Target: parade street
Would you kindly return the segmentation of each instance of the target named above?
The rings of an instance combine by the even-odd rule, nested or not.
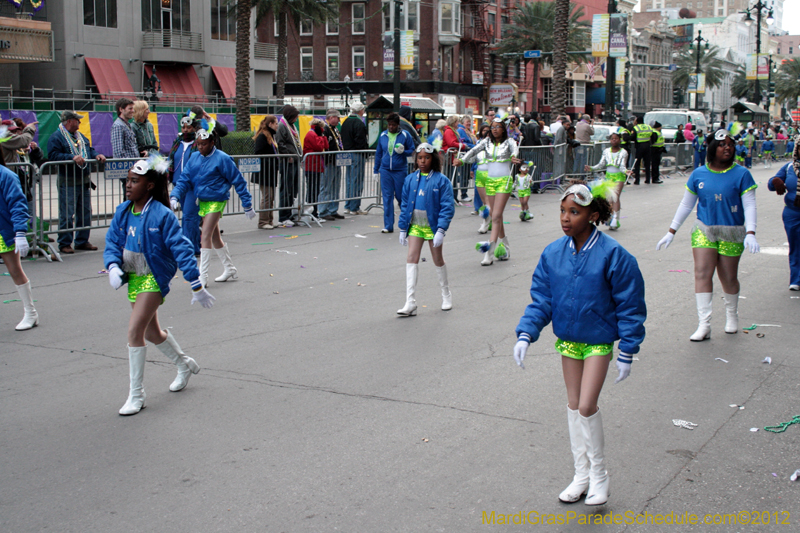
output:
[[[243,216],[224,217],[220,223],[239,272],[239,280],[215,284],[220,265],[212,261],[209,290],[217,299],[212,310],[190,305],[190,289],[179,273],[159,314],[162,326],[173,328],[185,352],[203,368],[180,393],[168,392],[176,367],[150,346],[144,377],[147,407],[132,418],[117,414],[128,393],[127,327],[131,310],[124,290],[112,290],[101,259],[106,230],[92,230],[91,239],[101,250],[64,256],[64,262],[24,261],[41,323],[28,332],[13,331],[22,311],[19,302],[0,305],[0,474],[0,531],[118,532],[157,531],[381,532],[386,531],[789,531],[800,522],[800,482],[788,479],[800,466],[800,423],[776,434],[764,430],[800,416],[800,292],[790,292],[782,199],[767,190],[766,181],[780,166],[756,168],[759,254],[744,253],[739,269],[741,288],[739,333],[725,335],[722,290],[715,278],[711,340],[694,343],[687,339],[697,328],[689,218],[667,250],[655,251],[683,195],[686,178],[675,175],[662,185],[627,186],[622,196],[621,229],[609,233],[637,258],[646,282],[647,335],[629,378],[615,386],[616,368],[612,362],[601,398],[611,496],[606,506],[564,505],[556,498],[573,477],[561,364],[550,326],[530,348],[523,371],[512,360],[516,326],[529,300],[531,276],[543,247],[562,236],[557,193],[531,196],[532,222],[519,222],[519,202],[512,198],[505,212],[512,259],[482,268],[476,247],[480,219],[459,206],[443,244],[455,307],[441,312],[441,294],[427,245],[419,267],[418,316],[400,319],[395,312],[405,303],[405,249],[398,244],[398,233],[382,234],[382,211],[326,223],[322,227],[260,230]],[[635,525],[651,514],[679,520],[728,520],[727,525]],[[10,277],[0,277],[3,301],[19,297]],[[697,424],[692,431],[673,425],[673,418]],[[579,525],[604,518],[615,525]]]

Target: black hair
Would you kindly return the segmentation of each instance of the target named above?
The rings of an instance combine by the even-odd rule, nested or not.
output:
[[[170,206],[167,177],[167,173],[161,173],[151,168],[144,176],[150,182],[154,184],[154,187],[151,192],[151,196],[154,200],[159,202],[169,208]]]
[[[397,113],[392,112],[388,115],[386,119],[387,123],[395,123],[399,125],[400,123],[400,115]]]
[[[507,128],[504,122],[497,122],[493,121],[490,125],[490,129],[489,137],[492,142],[496,144],[502,143],[509,138]],[[496,124],[500,124],[502,127],[503,136],[498,142],[491,131],[491,128]]]
[[[491,130],[491,126],[489,123],[485,122],[480,125],[480,126],[478,130],[478,139],[482,139],[490,135]],[[488,128],[487,134],[483,136],[482,131],[484,128]]]
[[[735,159],[735,151],[732,152],[731,158],[727,161],[716,162],[717,149],[722,142],[729,137],[725,136],[722,140],[717,140],[716,137],[712,138],[708,143],[708,147],[707,151],[706,160],[708,164],[716,163],[720,166],[728,166],[732,165]],[[734,146],[736,144],[734,140]]]
[[[593,200],[589,205],[590,213],[599,213],[598,219],[594,223],[597,227],[611,219],[612,218],[612,208],[610,202],[603,196],[593,196]],[[582,180],[572,180],[572,185],[577,184],[584,185],[591,190],[591,188],[588,183]]]
[[[431,167],[431,172],[435,171],[436,172],[441,172],[442,165],[441,160],[440,152],[434,148],[434,152],[430,155],[432,156]],[[414,162],[415,168],[419,168],[416,161],[417,159],[418,152],[415,152],[414,157]]]
[[[125,97],[121,97],[115,104],[115,108],[117,115],[118,115],[122,114],[120,110],[125,108],[129,105],[132,105],[134,102],[130,99]]]

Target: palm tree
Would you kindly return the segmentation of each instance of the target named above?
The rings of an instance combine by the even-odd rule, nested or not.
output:
[[[566,91],[567,85],[566,75],[567,57],[568,37],[570,5],[569,0],[555,0],[553,33],[554,32],[552,89],[551,106],[551,113],[556,116],[564,113],[566,109],[567,97]]]
[[[554,48],[554,39],[555,4],[551,2],[530,2],[516,8],[512,19],[513,23],[498,47],[497,52],[502,55],[507,54],[519,54],[521,50],[541,50],[545,52],[552,52]],[[569,32],[567,42],[568,50],[585,50],[591,47],[591,28],[588,22],[580,20],[584,15],[583,6],[571,5],[568,23]],[[539,60],[534,59],[534,77],[533,82],[534,92],[538,87]],[[537,110],[538,93],[534,97],[534,110]]]
[[[713,46],[708,49],[701,47],[699,51],[700,57],[700,67],[699,72],[705,74],[707,88],[714,88],[720,86],[723,82],[726,74],[719,65],[721,57],[719,57],[720,50],[718,46]],[[684,49],[677,58],[677,69],[673,72],[672,77],[673,86],[688,89],[690,76],[696,73],[697,59],[698,50],[688,49]]]
[[[740,65],[737,70],[731,87],[731,96],[738,99],[747,98],[755,92],[755,80],[746,80],[746,69]]]
[[[237,21],[236,38],[236,131],[250,131],[250,86],[249,82],[250,74],[250,17],[252,9],[251,0],[237,0],[236,5],[236,17]]]
[[[772,76],[775,83],[775,88],[776,102],[779,103],[787,102],[790,109],[796,107],[797,100],[800,95],[800,61],[793,59],[785,59],[781,64],[777,72]]]
[[[287,59],[288,25],[290,21],[294,28],[298,29],[300,20],[310,21],[314,25],[323,24],[329,20],[339,20],[340,0],[253,0],[256,8],[256,27],[260,24],[270,12],[278,19],[278,62],[276,96],[280,103],[285,95],[285,86],[287,75]]]

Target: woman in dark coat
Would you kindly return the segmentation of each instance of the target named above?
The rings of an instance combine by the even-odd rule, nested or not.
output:
[[[258,229],[273,229],[273,214],[270,210],[274,208],[277,183],[277,175],[280,162],[278,158],[266,158],[261,160],[261,172],[251,174],[251,182],[259,185],[261,200],[260,199]],[[277,117],[273,115],[266,115],[259,125],[258,129],[254,135],[255,145],[254,154],[259,155],[275,155],[279,153],[277,144],[274,138],[278,127]]]

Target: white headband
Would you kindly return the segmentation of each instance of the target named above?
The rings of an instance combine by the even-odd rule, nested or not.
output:
[[[561,198],[561,202],[570,195],[574,195],[573,201],[577,204],[585,207],[591,204],[594,197],[593,196],[590,190],[586,185],[580,184],[576,184],[569,187],[564,193]]]

